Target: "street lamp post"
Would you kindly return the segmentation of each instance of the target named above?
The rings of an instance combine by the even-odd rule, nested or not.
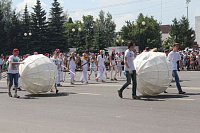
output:
[[[187,8],[186,6],[187,10],[187,20],[189,16],[189,15],[188,11],[189,13],[189,2],[190,4],[191,0],[186,0]]]
[[[135,22],[134,24],[135,28],[137,25],[139,29],[139,44],[138,45],[140,50],[141,40],[141,36],[142,36],[141,32],[141,28],[143,28],[146,24],[145,20],[144,22],[143,20],[142,23],[139,23]]]
[[[26,43],[27,47],[27,52],[29,48],[28,49],[29,44],[28,46],[28,40],[32,35],[32,33],[30,32],[26,33],[25,31],[24,36],[25,37],[27,42],[26,41],[27,45]]]

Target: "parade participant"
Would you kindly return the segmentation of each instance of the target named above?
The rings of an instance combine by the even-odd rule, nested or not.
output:
[[[38,55],[38,52],[34,52],[33,55]]]
[[[71,55],[69,59],[67,67],[70,72],[70,83],[73,84],[74,84],[75,72],[76,66],[76,62],[75,53],[73,52],[71,52]]]
[[[60,72],[60,82],[64,82],[63,75],[64,66],[64,62],[63,53],[61,53],[59,54],[59,58],[61,65],[59,70]]]
[[[117,63],[117,72],[118,72],[120,77],[121,77],[122,71],[122,64],[123,58],[121,57],[121,53],[120,51],[117,57],[117,61],[116,59]]]
[[[88,68],[87,55],[86,53],[83,53],[83,57],[81,59],[82,75],[81,77],[80,80],[82,83],[84,79],[84,83],[87,84],[88,84],[87,74]]]
[[[46,53],[43,55],[49,58],[49,53]]]
[[[134,55],[135,43],[133,42],[129,42],[128,44],[128,48],[125,52],[124,63],[125,61],[125,68],[127,81],[122,87],[119,91],[118,89],[118,94],[120,98],[123,98],[123,94],[122,96],[123,90],[127,87],[128,87],[129,84],[131,84],[131,78],[132,80],[132,98],[135,99],[139,99],[136,94],[137,83],[136,80],[136,71],[134,66],[134,62],[133,61],[135,57]]]
[[[184,94],[187,92],[182,91],[182,89],[180,84],[179,77],[177,71],[177,61],[180,61],[181,59],[180,54],[176,51],[178,51],[179,44],[178,43],[174,43],[173,46],[173,51],[170,52],[167,58],[170,63],[171,63],[173,72],[172,73],[173,77],[175,77],[176,84],[179,94]]]
[[[9,91],[8,93],[9,97],[12,97],[11,90],[12,84],[13,86],[13,80],[14,82],[15,93],[14,97],[16,98],[20,98],[21,97],[17,95],[18,82],[19,74],[19,65],[22,64],[23,64],[23,62],[19,62],[19,56],[18,58],[19,52],[19,50],[18,49],[14,49],[13,51],[13,55],[10,56],[8,60],[9,64],[8,70],[9,80],[9,84],[8,91]]]
[[[197,51],[196,58],[196,67],[197,65],[196,69],[199,70],[200,68],[200,55],[199,51]]]
[[[109,71],[110,67],[110,63],[109,54],[107,52],[107,55],[104,49],[103,52],[105,60],[105,66],[104,71],[106,79],[109,79],[108,75],[107,77],[108,73],[107,75],[107,68]]]
[[[57,81],[55,84],[56,93],[58,93],[59,90],[57,88],[58,85],[61,86],[60,84],[60,80],[59,69],[61,65],[60,62],[59,58],[58,58],[60,51],[61,50],[57,49],[54,51],[53,57],[51,59],[57,67],[58,72],[58,76]],[[53,92],[52,88],[51,91],[52,92]]]
[[[112,81],[116,80],[117,82],[116,76],[117,74],[117,69],[116,62],[116,58],[115,49],[112,49],[112,52],[110,56],[110,67],[111,73],[110,71],[111,76],[109,77],[111,77],[111,81]],[[113,71],[114,73],[114,80],[113,77]]]
[[[96,79],[97,83],[99,78],[102,82],[106,82],[104,80],[103,73],[105,68],[106,70],[105,65],[105,57],[103,53],[103,50],[100,50],[100,55],[97,56],[97,60],[98,72],[98,77],[97,75]]]
[[[88,80],[90,80],[90,77],[93,71],[94,71],[95,75],[95,79],[97,76],[97,68],[96,70],[97,66],[97,60],[94,53],[92,53],[90,59],[90,73],[88,75]]]

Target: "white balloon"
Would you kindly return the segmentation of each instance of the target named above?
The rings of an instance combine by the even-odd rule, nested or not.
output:
[[[171,82],[172,78],[172,72],[171,65],[169,61],[168,62],[164,53],[156,52],[144,52],[139,55],[138,55],[134,61],[135,69],[136,67],[137,79],[137,91],[143,95],[151,96],[155,96],[165,91],[169,86]]]
[[[40,54],[41,55],[34,55],[30,56],[23,61],[24,63],[19,66],[20,81],[20,85],[22,85],[22,87],[30,93],[34,94],[45,93],[49,91],[54,85],[56,82],[58,74],[58,71],[56,66],[50,59],[45,56]]]

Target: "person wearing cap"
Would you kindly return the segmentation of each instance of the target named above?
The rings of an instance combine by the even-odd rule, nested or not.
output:
[[[103,75],[104,71],[105,68],[106,70],[105,65],[105,55],[103,54],[103,50],[100,50],[100,54],[97,56],[97,60],[98,72],[98,76],[96,78],[97,83],[99,78],[102,82],[105,82],[104,79]]]
[[[46,53],[43,55],[49,58],[49,53]]]
[[[34,55],[38,55],[38,52],[35,51],[33,54]]]
[[[125,52],[124,60],[125,66],[126,76],[127,80],[125,84],[122,86],[120,90],[118,90],[118,94],[120,98],[123,98],[123,94],[122,94],[124,90],[128,87],[129,84],[131,84],[131,78],[132,80],[132,98],[135,99],[139,99],[136,94],[137,83],[136,80],[136,71],[134,66],[134,62],[133,61],[135,58],[134,52],[133,52],[135,48],[135,43],[131,41],[131,42],[128,43],[128,48]]]
[[[75,77],[76,63],[75,53],[72,51],[68,62],[67,67],[70,72],[70,82],[73,86],[75,79],[74,81]]]
[[[179,44],[178,43],[174,43],[173,45],[173,49],[168,55],[167,59],[171,64],[172,68],[173,72],[172,70],[172,75],[175,79],[176,84],[178,91],[179,94],[184,94],[187,92],[182,91],[181,85],[180,84],[179,77],[177,71],[177,61],[180,61],[181,60],[181,56],[180,55],[177,51],[178,51]]]
[[[111,81],[115,81],[113,80],[117,81],[116,77],[117,73],[116,59],[115,49],[112,49],[112,52],[110,58],[110,65],[111,73],[110,71],[111,77]],[[113,77],[113,72],[114,74],[114,80]]]
[[[13,55],[10,56],[8,60],[9,64],[8,68],[9,82],[8,91],[9,91],[8,93],[9,97],[12,97],[11,90],[12,84],[13,86],[13,80],[14,82],[15,93],[14,97],[16,98],[20,98],[21,97],[17,95],[18,82],[19,74],[19,66],[20,64],[24,64],[23,62],[19,62],[20,58],[19,60],[18,54],[19,56],[19,51],[18,49],[14,49],[13,51]]]
[[[118,72],[120,77],[121,77],[122,71],[122,64],[123,58],[121,56],[121,52],[119,52],[116,60],[117,62],[117,72]]]
[[[97,68],[96,70],[97,64],[97,60],[94,53],[92,53],[90,59],[90,73],[88,74],[88,78],[90,81],[90,75],[91,77],[93,70],[95,74],[95,79],[97,76]]]
[[[81,59],[82,72],[82,76],[81,76],[80,80],[82,83],[84,79],[84,83],[87,84],[88,84],[87,74],[88,68],[87,54],[85,53],[83,53],[83,55]]]

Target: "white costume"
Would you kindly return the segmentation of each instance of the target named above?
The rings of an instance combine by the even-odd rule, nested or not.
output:
[[[98,55],[97,59],[98,65],[98,75],[96,79],[99,79],[104,80],[103,75],[104,70],[106,69],[105,66],[105,56],[103,55]]]
[[[60,84],[60,80],[61,68],[61,63],[59,58],[56,58],[56,60],[53,56],[51,59],[57,67],[58,72],[58,76],[56,84],[59,85]]]
[[[88,83],[87,74],[88,69],[87,60],[85,59],[81,59],[82,63],[82,70],[83,68],[81,79],[80,77],[80,81],[83,81],[83,79],[85,83]]]
[[[97,71],[96,66],[97,68],[96,63],[96,59],[92,57],[91,56],[90,63],[90,71],[89,75],[91,75],[94,70],[95,74],[97,74]],[[92,61],[93,61],[93,62],[92,63]]]
[[[71,58],[71,61],[69,58],[69,63],[70,77],[70,82],[72,83],[74,81],[75,75],[75,71],[76,67],[75,60],[77,59],[73,58],[75,59]]]
[[[122,66],[121,61],[122,63],[123,59],[121,56],[117,56],[117,61],[118,59],[117,64],[117,69],[118,73],[121,72],[122,72]]]
[[[111,79],[113,79],[113,71],[114,73],[114,79],[116,79],[117,69],[116,62],[115,58],[116,60],[116,55],[115,54],[111,54],[111,60],[110,64],[112,65],[110,65],[111,71]]]

